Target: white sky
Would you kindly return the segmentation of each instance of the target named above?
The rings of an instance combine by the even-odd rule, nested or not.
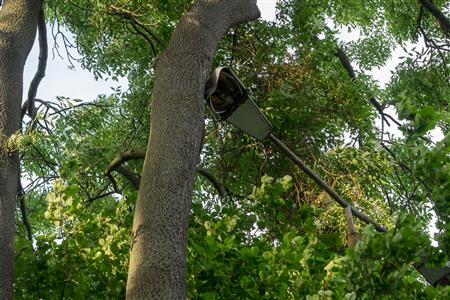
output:
[[[111,94],[111,86],[119,86],[126,87],[128,82],[124,79],[119,82],[101,80],[96,82],[93,75],[87,71],[82,69],[80,65],[74,62],[75,68],[69,69],[69,63],[62,48],[60,51],[64,59],[55,54],[54,60],[51,49],[54,45],[50,26],[48,29],[49,57],[47,64],[46,74],[39,87],[37,98],[45,100],[51,100],[58,96],[65,96],[78,99],[87,100],[93,100],[100,94]],[[29,84],[35,73],[37,67],[38,57],[38,46],[37,39],[31,51],[26,63],[24,77],[24,98],[26,98],[26,94]],[[386,66],[378,70],[373,70],[373,74],[376,80],[380,82],[381,86],[388,82],[390,77],[390,70],[393,70],[398,63],[400,54],[396,53]],[[275,20],[275,8],[276,0],[258,0],[257,2],[262,14],[262,18],[266,20]],[[340,37],[344,40],[349,40],[353,38],[351,34],[346,38],[345,34]]]
[[[52,49],[54,45],[54,41],[51,35],[51,28],[48,27],[49,58],[47,64],[46,74],[39,87],[37,97],[44,100],[53,100],[57,96],[65,96],[74,99],[80,99],[88,101],[92,101],[100,94],[112,94],[111,87],[121,86],[123,91],[127,88],[127,83],[126,79],[122,79],[118,82],[101,80],[96,81],[91,73],[82,69],[80,65],[74,62],[75,68],[69,69],[69,63],[63,49],[60,50],[63,59],[56,54],[53,60]],[[385,66],[372,70],[371,74],[378,82],[382,88],[390,79],[390,73],[400,61],[399,57],[405,54],[400,47],[393,54]],[[38,57],[38,46],[37,39],[26,62],[24,77],[24,98],[25,100],[29,84],[35,73],[37,67]],[[276,0],[257,0],[263,19],[268,20],[274,20]],[[340,40],[347,41],[358,39],[358,34],[354,32],[348,34],[345,30],[339,36]],[[440,140],[443,136],[439,130],[433,133],[435,139]],[[391,134],[400,135],[399,131],[392,127]],[[393,111],[388,111],[393,117],[397,114]]]
[[[47,66],[46,75],[40,84],[37,97],[41,99],[48,100],[54,99],[57,95],[86,100],[93,100],[100,94],[107,94],[111,93],[110,87],[119,85],[123,87],[127,86],[126,79],[118,83],[111,81],[95,81],[93,75],[87,71],[82,69],[80,65],[76,64],[74,69],[68,69],[69,63],[65,55],[64,49],[60,51],[64,59],[55,54],[54,60],[51,49],[54,47],[54,42],[51,36],[51,28],[48,28],[49,56]],[[26,92],[37,67],[38,57],[38,44],[36,40],[29,56],[25,67],[24,82],[24,98],[26,98]],[[398,56],[401,54],[396,54],[385,67],[373,72],[374,77],[383,85],[389,80],[390,72],[398,63]],[[266,20],[275,20],[275,8],[276,0],[258,0],[257,2],[262,14],[262,18]],[[346,40],[345,35],[340,37]],[[348,39],[353,38],[349,34]]]
[[[55,52],[55,58],[53,59],[52,50],[54,43],[51,33],[51,28],[47,25],[49,49],[49,58],[47,64],[46,75],[41,82],[38,91],[37,98],[45,100],[51,100],[58,96],[64,96],[76,99],[89,100],[93,100],[100,94],[112,94],[110,86],[118,86],[127,87],[126,79],[120,82],[108,81],[96,81],[91,73],[82,69],[79,64],[74,63],[76,69],[68,69],[69,63],[65,55],[64,49],[60,50],[61,54],[64,58],[64,61]],[[26,99],[28,88],[37,68],[38,58],[39,53],[37,40],[36,40],[25,65],[24,78],[24,99]],[[258,5],[262,13],[263,19],[271,20],[275,20],[275,6],[276,0],[258,0]]]
[[[69,69],[69,64],[62,48],[60,52],[64,59],[55,54],[54,60],[51,49],[54,45],[50,27],[48,27],[49,57],[47,64],[46,74],[39,87],[37,97],[44,100],[53,100],[57,96],[62,96],[89,101],[93,100],[100,94],[112,94],[111,87],[121,86],[123,91],[127,87],[127,83],[126,79],[122,79],[118,82],[101,80],[96,81],[93,75],[87,71],[82,69],[80,65],[75,62],[75,69]],[[386,65],[380,68],[373,69],[370,73],[382,88],[390,79],[391,73],[400,62],[399,57],[406,55],[400,47],[394,51],[392,56],[388,61]],[[29,84],[35,73],[37,67],[38,57],[38,46],[37,39],[26,62],[24,77],[24,98],[25,100]],[[257,2],[262,14],[262,18],[266,20],[274,20],[276,0],[258,0]],[[345,29],[338,37],[343,41],[350,41],[358,38],[358,32],[347,33]],[[433,130],[432,134],[433,140],[441,140],[443,137],[441,130]],[[390,127],[391,133],[398,135],[401,134],[396,128]],[[388,113],[395,117],[396,113],[391,109]]]

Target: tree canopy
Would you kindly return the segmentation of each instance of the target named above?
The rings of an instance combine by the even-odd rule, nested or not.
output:
[[[229,30],[219,44],[213,60],[213,66],[231,66],[249,89],[250,95],[271,122],[278,136],[347,201],[389,229],[387,233],[380,233],[355,218],[356,229],[362,237],[353,249],[346,244],[347,224],[343,209],[269,142],[260,142],[216,119],[211,111],[206,110],[204,136],[193,194],[188,241],[186,282],[188,299],[416,299],[445,299],[450,294],[450,287],[429,285],[414,267],[426,254],[428,266],[442,267],[450,256],[450,114],[448,109],[450,101],[450,33],[448,1],[388,1],[278,0],[275,21],[260,20],[242,24]],[[67,55],[99,78],[117,79],[124,76],[130,84],[126,90],[116,89],[109,95],[100,95],[95,99],[72,100],[68,95],[55,95],[56,100],[36,98],[36,117],[23,119],[21,130],[8,139],[8,151],[20,151],[22,182],[16,214],[15,294],[18,299],[120,299],[125,297],[133,218],[152,116],[150,104],[156,79],[155,67],[166,49],[178,21],[191,8],[193,1],[169,0],[136,1],[114,0],[46,0],[45,6],[46,23],[55,38],[59,38],[61,55]],[[404,53],[385,86],[378,84],[370,72],[384,66],[399,48]],[[348,32],[357,33],[357,39],[346,41],[341,38]],[[428,228],[435,223],[436,230],[431,237]],[[69,31],[74,39],[65,37]]]

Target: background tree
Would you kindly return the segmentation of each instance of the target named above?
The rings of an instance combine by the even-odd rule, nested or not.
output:
[[[0,237],[0,299],[12,299],[13,291],[13,275],[15,220],[14,216],[19,175],[19,156],[11,138],[20,129],[21,114],[23,71],[26,59],[34,41],[42,1],[34,1],[20,0],[18,1],[6,1],[2,6],[0,12],[0,226],[1,230]]]

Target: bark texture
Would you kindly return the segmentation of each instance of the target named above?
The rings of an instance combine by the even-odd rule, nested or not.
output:
[[[0,12],[0,299],[13,299],[13,272],[14,250],[15,220],[16,196],[18,187],[19,161],[17,153],[11,153],[6,146],[7,139],[20,128],[20,123],[23,81],[23,72],[25,61],[35,39],[38,16],[41,5],[41,0],[6,0]]]
[[[191,9],[180,21],[165,52],[159,57],[156,67],[156,81],[153,95],[152,108],[151,129],[135,212],[133,228],[132,245],[127,286],[127,299],[185,299],[185,275],[188,225],[196,165],[199,160],[199,154],[204,126],[204,88],[211,69],[213,56],[218,43],[229,28],[241,23],[258,18],[260,13],[256,5],[256,0],[200,0],[195,3]]]

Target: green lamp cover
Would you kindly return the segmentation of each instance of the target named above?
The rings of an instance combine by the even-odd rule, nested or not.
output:
[[[273,129],[270,123],[265,116],[261,113],[259,109],[253,101],[249,97],[225,120],[229,123],[260,141],[264,140],[272,131]]]
[[[219,120],[224,120],[258,140],[263,141],[272,131],[272,126],[265,116],[261,112],[254,102],[249,98],[247,89],[232,70],[228,67],[218,67],[212,73],[205,86],[205,98],[208,104]]]

